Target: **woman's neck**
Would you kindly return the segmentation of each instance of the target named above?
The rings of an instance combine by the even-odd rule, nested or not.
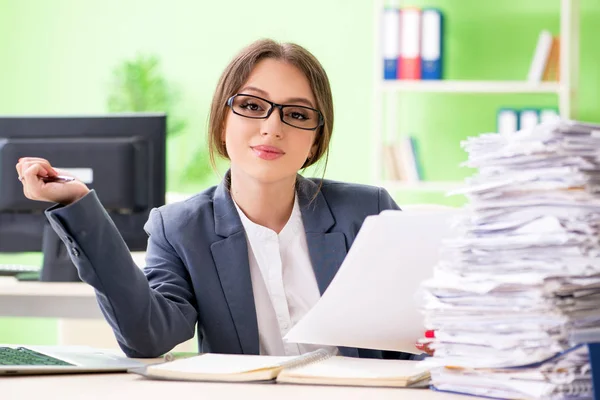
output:
[[[260,182],[242,173],[235,171],[232,167],[231,174],[231,183],[230,190],[233,199],[238,206],[251,221],[279,233],[287,223],[292,212],[295,199],[295,176],[288,179],[284,179],[276,182],[268,183]]]

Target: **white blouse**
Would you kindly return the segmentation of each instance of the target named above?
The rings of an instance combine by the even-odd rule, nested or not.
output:
[[[259,332],[259,346],[261,355],[289,356],[298,355],[321,348],[326,348],[330,351],[337,351],[333,347],[283,342],[282,338],[314,305],[321,297],[309,254],[305,232],[297,196],[296,197],[291,216],[279,235],[270,229],[250,221],[238,206],[236,206],[246,233],[251,278]]]

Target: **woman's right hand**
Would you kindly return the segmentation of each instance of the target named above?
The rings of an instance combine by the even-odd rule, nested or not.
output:
[[[433,356],[435,352],[429,345],[434,341],[435,335],[435,331],[433,330],[428,330],[426,331],[425,332],[425,338],[419,340],[415,345],[419,350],[429,355],[429,356]]]
[[[68,175],[59,170],[53,168],[47,160],[41,158],[29,157],[19,158],[16,168],[18,175],[18,179],[22,182],[24,194],[28,199],[58,203],[68,205],[78,200],[87,194],[90,190],[85,184],[77,180],[66,182],[44,182],[43,178],[48,178],[55,177],[59,175]]]

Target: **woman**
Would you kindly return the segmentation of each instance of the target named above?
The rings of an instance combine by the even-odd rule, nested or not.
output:
[[[102,310],[124,352],[130,357],[156,357],[193,336],[196,323],[200,352],[282,355],[295,355],[313,350],[315,346],[283,342],[282,337],[317,301],[337,271],[366,216],[398,207],[386,191],[380,188],[300,177],[297,172],[327,156],[333,127],[333,102],[327,75],[314,56],[298,45],[262,40],[252,44],[235,57],[222,74],[212,101],[209,128],[209,145],[213,162],[216,154],[230,160],[230,169],[221,183],[185,201],[152,210],[145,228],[149,236],[144,273],[136,267],[124,242],[93,191],[80,182],[44,182],[60,173],[46,159],[21,158],[16,167],[26,196],[31,199],[59,203],[45,212],[49,221],[69,249],[81,279],[94,287]],[[408,354],[361,349],[339,348],[343,356],[410,358]]]

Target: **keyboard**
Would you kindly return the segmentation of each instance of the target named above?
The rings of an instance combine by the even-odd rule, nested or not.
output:
[[[0,276],[15,276],[22,273],[33,272],[39,272],[41,268],[34,266],[29,265],[7,264],[0,264]]]
[[[69,366],[74,365],[47,355],[39,353],[29,349],[21,347],[14,348],[6,347],[0,347],[0,365],[9,365],[38,366],[42,365],[55,366]]]

